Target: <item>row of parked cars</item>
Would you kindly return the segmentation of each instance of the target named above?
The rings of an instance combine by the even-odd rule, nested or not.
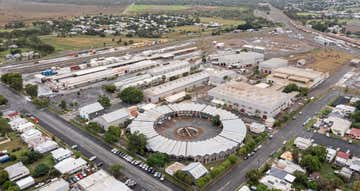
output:
[[[134,159],[133,157],[129,155],[114,148],[114,149],[111,150],[111,152],[118,156],[122,158],[131,164],[139,168],[148,173],[153,175],[154,177],[160,179],[158,180],[162,181],[166,178],[165,177],[161,172],[156,171],[154,168],[139,160]]]

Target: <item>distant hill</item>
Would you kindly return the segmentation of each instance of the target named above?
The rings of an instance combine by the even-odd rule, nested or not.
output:
[[[134,1],[132,0],[26,0],[24,1],[34,2],[51,3],[59,3],[68,4],[85,5],[125,5],[130,4]]]

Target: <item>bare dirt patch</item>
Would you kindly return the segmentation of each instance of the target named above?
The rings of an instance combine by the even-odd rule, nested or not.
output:
[[[306,61],[305,67],[311,68],[318,71],[325,72],[333,73],[338,70],[344,65],[348,63],[353,57],[353,56],[347,53],[340,51],[332,49],[326,48],[322,48],[320,49],[316,49],[312,51],[305,53],[299,54],[291,58],[289,58],[289,61],[293,63],[297,63],[295,62],[300,59],[305,59]]]

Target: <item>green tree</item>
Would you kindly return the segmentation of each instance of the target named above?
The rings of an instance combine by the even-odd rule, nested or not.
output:
[[[360,111],[360,100],[358,101],[356,101],[354,105],[358,111],[359,109]]]
[[[151,166],[162,167],[164,167],[167,162],[168,164],[169,160],[169,156],[167,154],[161,153],[154,153],[150,154],[150,155],[147,160],[147,164]]]
[[[128,150],[133,153],[145,154],[145,148],[147,143],[147,139],[145,135],[137,131],[133,133],[128,135]]]
[[[1,185],[7,181],[9,177],[8,178],[8,174],[5,170],[1,170],[0,173],[0,183]]]
[[[8,123],[7,119],[0,117],[0,136],[1,136],[11,131],[10,125]]]
[[[295,171],[294,174],[295,178],[296,177],[294,181],[294,186],[299,189],[303,189],[307,187],[308,181],[307,175],[304,173],[299,171]]]
[[[121,134],[121,131],[119,127],[111,126],[108,129],[108,131],[106,131],[104,137],[105,141],[109,143],[113,143],[118,142]]]
[[[4,105],[8,103],[8,100],[2,95],[0,95],[0,105]]]
[[[108,97],[104,95],[101,95],[99,96],[97,101],[104,107],[106,108],[111,106],[111,103],[109,97]]]
[[[20,73],[6,73],[1,76],[1,81],[6,84],[8,84],[10,88],[12,88],[17,91],[21,91],[23,87],[23,83],[22,76]]]
[[[291,83],[287,85],[286,85],[283,90],[284,93],[289,93],[294,91],[298,91],[298,86],[296,84],[292,83]]]
[[[14,186],[10,186],[7,190],[6,188],[6,191],[20,191],[21,189],[16,185],[12,185]]]
[[[139,89],[135,87],[128,87],[126,88],[118,94],[118,96],[123,102],[131,104],[135,104],[140,102],[142,101],[144,97],[143,92]]]
[[[175,177],[180,180],[189,185],[191,185],[193,181],[193,178],[189,175],[183,171],[179,170],[174,174]]]
[[[115,165],[111,165],[109,168],[110,174],[114,176],[115,178],[119,178],[121,175],[122,166],[119,164],[113,164]]]
[[[86,127],[88,130],[93,131],[100,133],[103,133],[104,131],[104,130],[98,123],[94,122],[89,122]]]
[[[261,174],[259,170],[258,169],[254,169],[252,170],[251,170],[246,173],[246,177],[248,181],[251,185],[255,185],[257,184],[259,179],[261,176]]]
[[[318,157],[314,156],[313,156],[310,154],[305,154],[303,158],[300,163],[301,165],[302,166],[306,168],[309,172],[312,172],[320,170],[321,166],[321,163]]]
[[[104,90],[110,93],[114,93],[116,90],[116,86],[113,84],[107,84],[109,85],[104,85],[103,88]]]
[[[50,170],[50,168],[45,164],[42,163],[38,165],[35,168],[34,173],[33,171],[33,176],[36,178],[41,177],[47,174]]]
[[[61,101],[59,105],[59,106],[62,110],[66,110],[67,108],[67,104],[65,100],[61,100]]]
[[[6,190],[10,187],[15,185],[12,181],[8,180],[6,181],[2,184],[2,188]]]
[[[212,117],[212,124],[215,126],[220,126],[221,124],[220,116],[218,115],[216,115]]]
[[[326,148],[322,146],[313,146],[311,147],[306,150],[305,149],[304,155],[309,154],[318,158],[320,162],[324,162],[326,160],[327,152]]]
[[[23,155],[21,157],[21,161],[25,164],[32,164],[37,161],[41,158],[42,158],[42,154],[39,153],[35,151],[30,151],[23,153]]]
[[[44,108],[48,107],[50,103],[50,99],[46,97],[42,97],[40,98],[33,98],[32,101],[33,104],[36,105],[37,108]]]
[[[33,84],[27,84],[25,87],[25,91],[27,94],[33,98],[38,96],[38,86]]]

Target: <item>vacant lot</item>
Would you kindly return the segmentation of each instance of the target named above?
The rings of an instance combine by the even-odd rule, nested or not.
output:
[[[121,14],[126,8],[126,6],[117,5],[109,6],[85,5],[62,4],[50,3],[37,3],[19,0],[0,0],[0,26],[2,26],[10,21],[19,20],[29,23],[36,20],[43,20],[51,18],[70,18],[75,16],[86,15],[93,15],[101,13],[108,14]]]
[[[336,71],[345,64],[347,64],[353,57],[353,56],[344,52],[338,51],[337,50],[321,48],[322,49],[316,49],[312,51],[306,53],[300,54],[290,59],[294,62],[299,59],[305,59],[306,63],[305,67],[309,67],[319,71],[332,73]]]

